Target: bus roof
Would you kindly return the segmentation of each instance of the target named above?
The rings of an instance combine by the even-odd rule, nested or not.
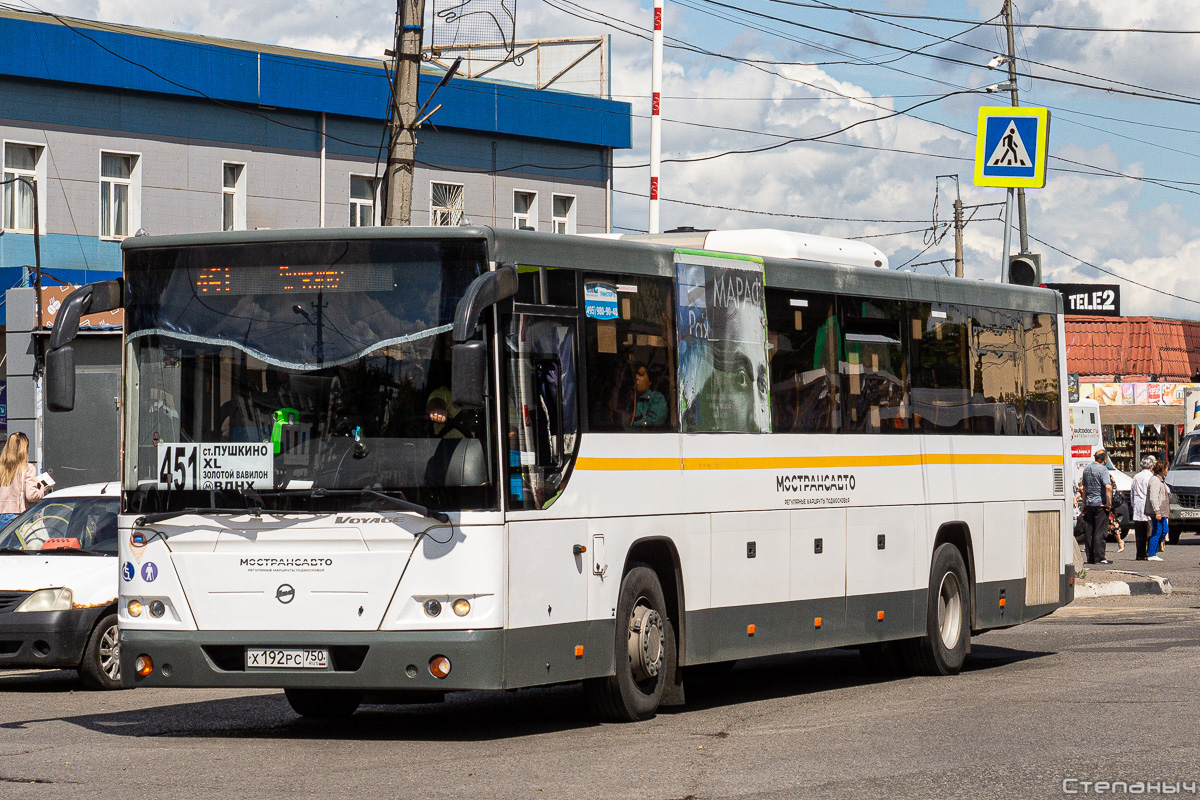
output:
[[[581,268],[597,271],[657,275],[674,278],[675,247],[668,243],[517,230],[487,226],[462,226],[454,227],[366,227],[243,231],[131,237],[122,241],[122,251],[131,252],[144,249],[255,243],[348,240],[424,239],[485,239],[491,260],[534,266]],[[968,304],[1041,313],[1062,314],[1062,296],[1053,290],[957,278],[928,276],[866,266],[851,266],[799,258],[789,259],[763,257],[767,285],[804,291],[883,297],[949,304]]]

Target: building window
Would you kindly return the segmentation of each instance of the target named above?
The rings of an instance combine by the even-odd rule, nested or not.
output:
[[[224,163],[222,171],[223,177],[222,200],[222,231],[244,230],[246,226],[245,181],[245,168],[244,164]]]
[[[563,233],[572,234],[576,232],[575,196],[553,195],[553,209],[552,228],[554,233]]]
[[[101,153],[100,208],[100,238],[122,239],[130,235],[130,230],[138,216],[138,199],[135,191],[137,156],[128,154]]]
[[[366,227],[379,225],[377,214],[378,205],[377,201],[378,181],[372,176],[350,175],[350,219],[349,223],[351,227]]]
[[[38,146],[10,143],[5,143],[3,150],[3,180],[12,182],[3,185],[3,229],[21,232],[32,232],[34,225],[34,189],[27,183],[12,179],[25,178],[34,183],[34,187],[41,186],[38,182],[38,168],[43,148]]]
[[[463,201],[464,187],[460,184],[455,184],[431,182],[430,219],[430,224],[434,226],[456,226],[462,224],[463,218]]]
[[[513,228],[520,230],[537,230],[537,192],[519,191],[514,191]]]

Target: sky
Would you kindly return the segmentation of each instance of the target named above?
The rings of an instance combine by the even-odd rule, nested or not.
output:
[[[1009,104],[1009,95],[978,91],[1008,78],[985,65],[1007,47],[999,24],[1002,0],[860,0],[842,5],[879,14],[838,12],[835,0],[665,0],[667,46],[663,90],[662,227],[733,228],[773,227],[839,237],[863,237],[889,255],[891,267],[938,275],[953,270],[952,206],[956,182],[971,216],[964,233],[966,278],[997,281],[1002,262],[1004,190],[972,186],[978,108]],[[1123,314],[1200,319],[1200,89],[1200,14],[1191,0],[1026,0],[1015,3],[1020,103],[1051,108],[1050,160],[1046,187],[1027,190],[1029,250],[1043,255],[1043,281],[1120,283]],[[155,0],[33,0],[39,11],[359,56],[380,57],[391,42],[395,5],[385,0]],[[616,153],[614,223],[619,231],[645,230],[647,221],[649,110],[652,2],[628,0],[516,0],[518,39],[611,33],[613,96],[633,103],[633,148]],[[772,146],[770,150],[694,160],[730,151]],[[1129,32],[1124,29],[1191,30],[1176,34]],[[1011,251],[1019,249],[1014,203]],[[1036,25],[1106,30],[1063,30]]]

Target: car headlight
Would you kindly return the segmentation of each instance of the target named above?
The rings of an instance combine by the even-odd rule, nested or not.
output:
[[[53,588],[35,591],[16,608],[13,612],[37,612],[69,610],[73,607],[73,592],[68,588]]]

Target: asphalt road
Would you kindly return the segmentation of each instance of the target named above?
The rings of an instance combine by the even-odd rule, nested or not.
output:
[[[599,725],[588,721],[578,687],[450,696],[446,703],[404,707],[366,706],[347,723],[313,723],[294,716],[281,693],[211,690],[84,692],[70,672],[0,673],[0,798],[242,797],[337,798],[676,798],[1026,798],[1063,796],[1063,779],[1200,782],[1200,677],[1200,536],[1169,549],[1156,574],[1175,572],[1176,594],[1170,597],[1104,598],[1079,602],[1038,623],[976,637],[965,673],[953,678],[886,678],[868,672],[855,652],[839,650],[738,664],[725,685],[690,691],[690,705],[637,725]]]

